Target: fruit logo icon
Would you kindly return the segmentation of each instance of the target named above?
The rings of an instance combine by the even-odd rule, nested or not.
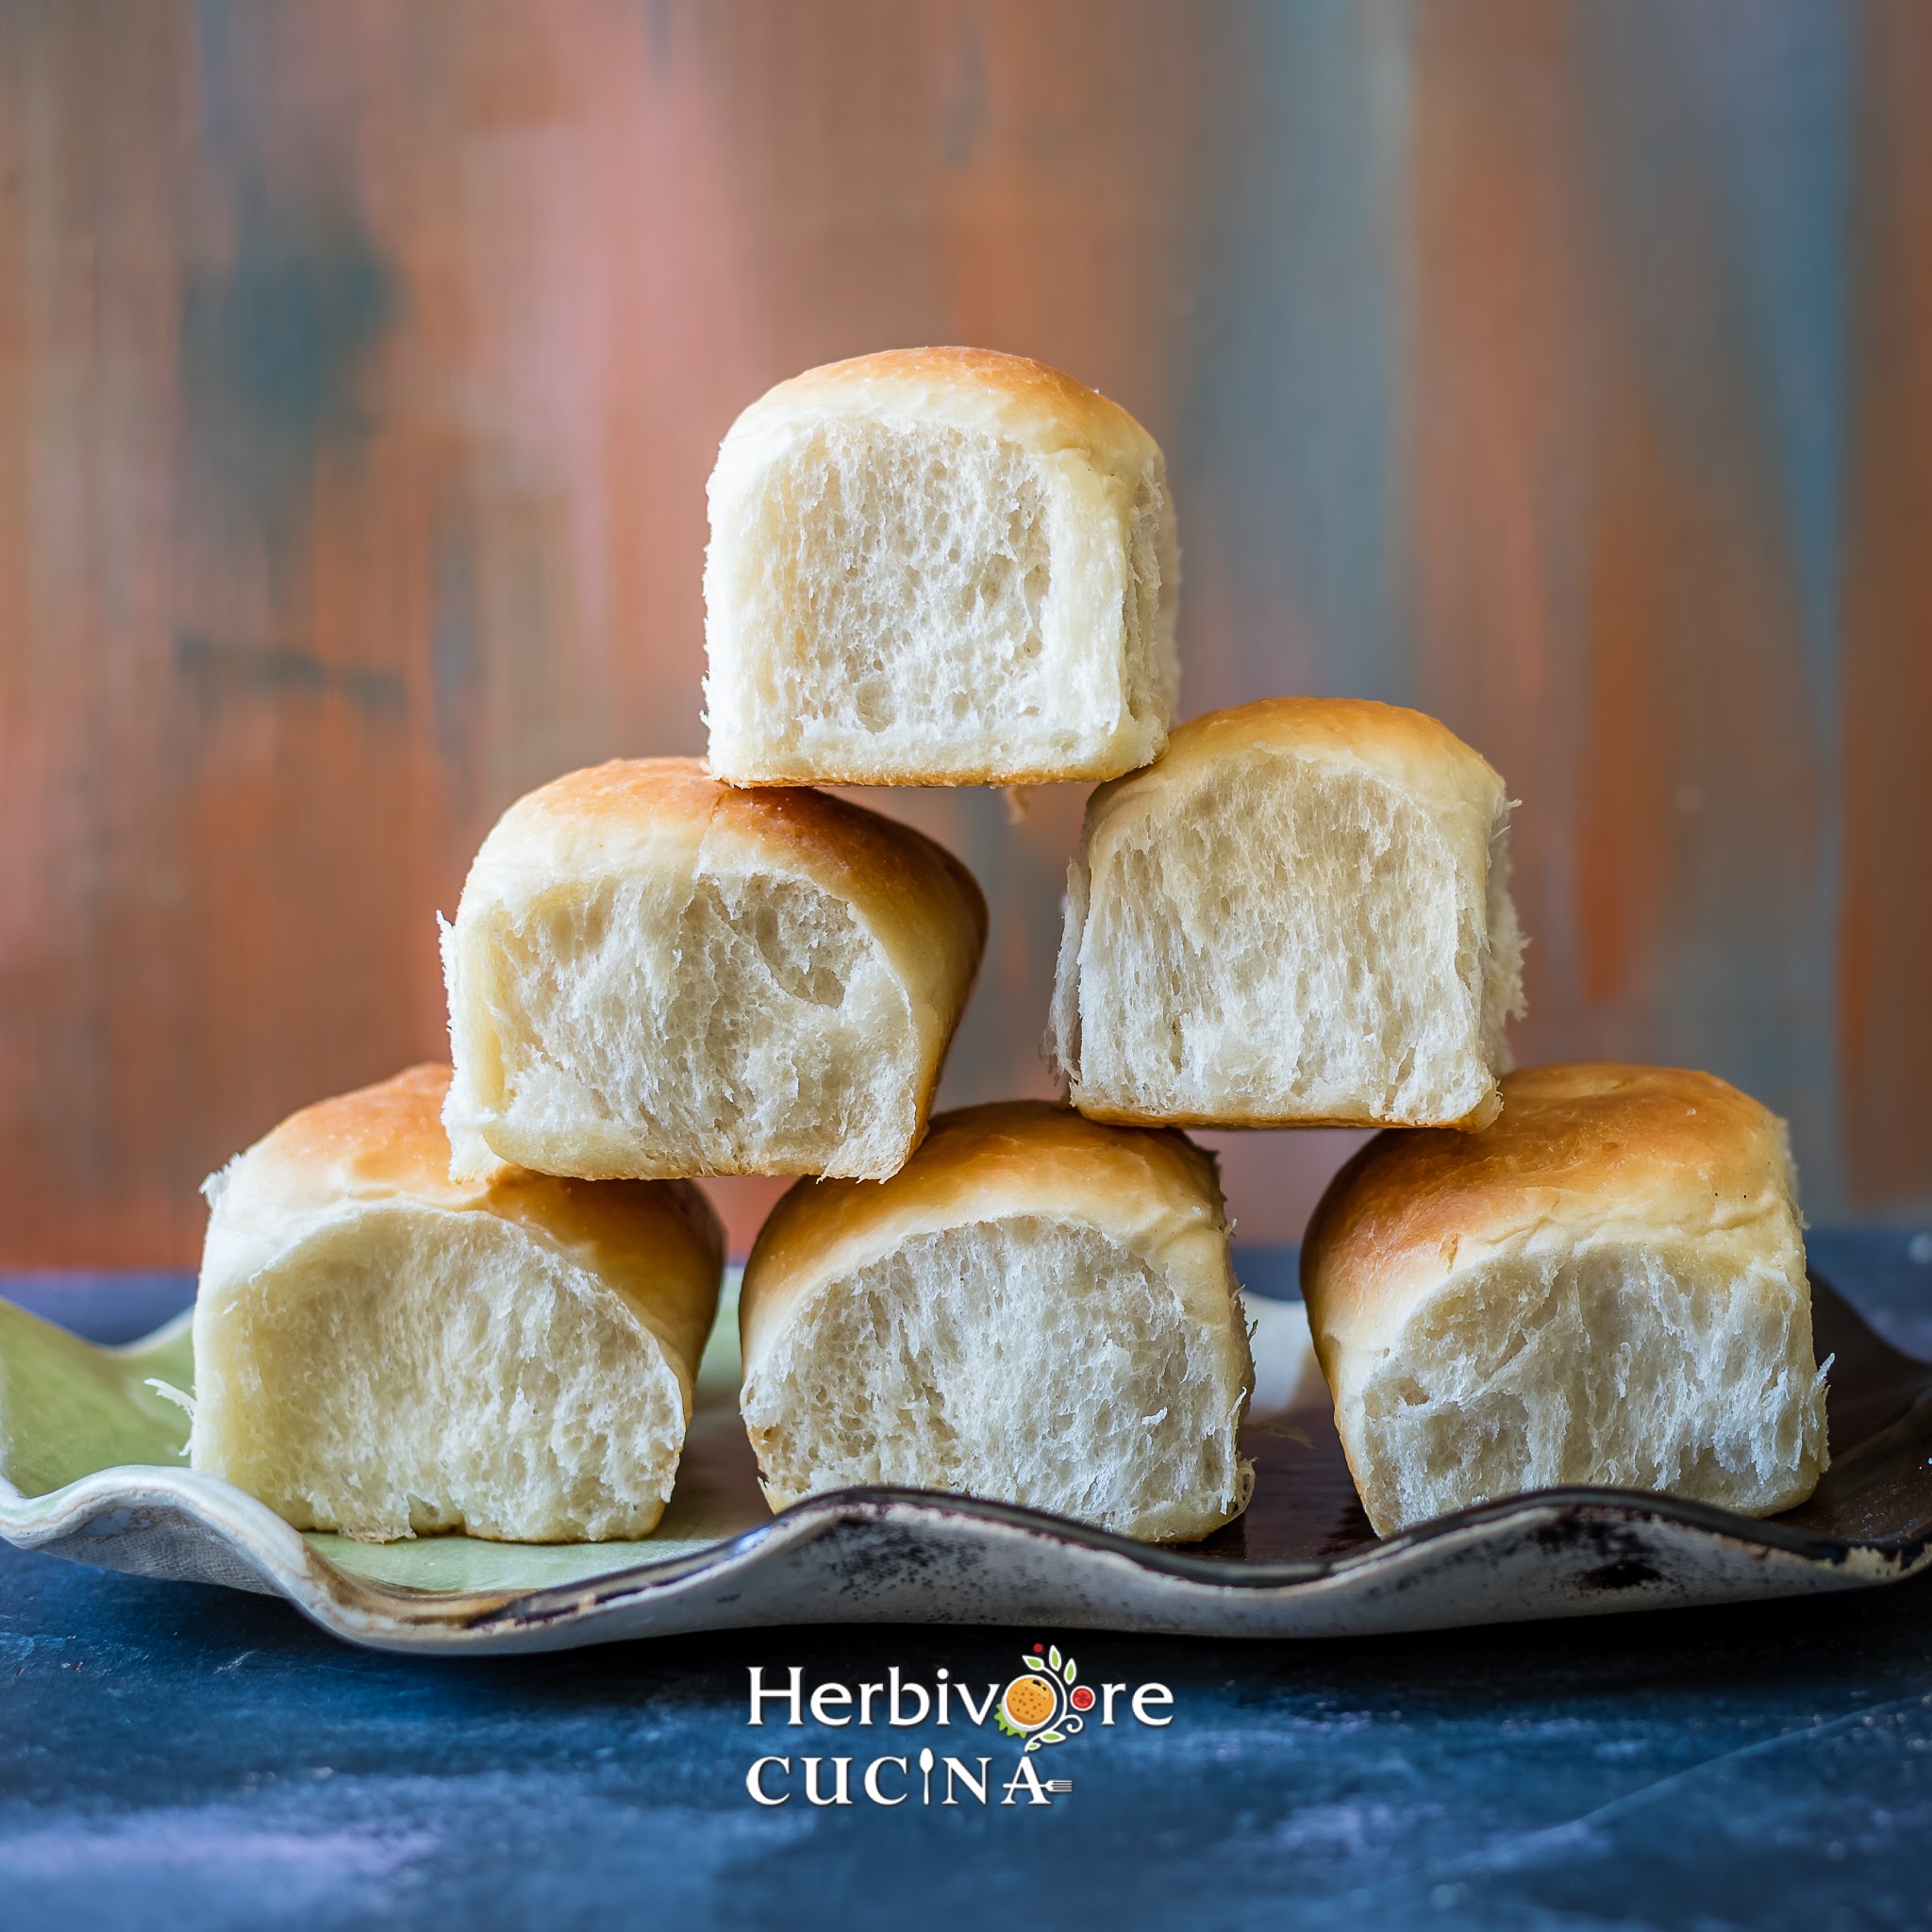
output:
[[[999,1728],[1009,1736],[1024,1739],[1024,1752],[1031,1753],[1045,1745],[1061,1743],[1084,1728],[1084,1714],[1092,1708],[1097,1699],[1090,1687],[1076,1682],[1077,1671],[1074,1658],[1063,1657],[1058,1647],[1035,1643],[1032,1654],[1022,1658],[1026,1670],[1004,1689],[995,1716]]]
[[[1008,1687],[1001,1703],[1002,1710],[1013,1731],[1024,1735],[1037,1731],[1046,1724],[1058,1711],[1058,1698],[1040,1675],[1024,1675],[1017,1678]]]

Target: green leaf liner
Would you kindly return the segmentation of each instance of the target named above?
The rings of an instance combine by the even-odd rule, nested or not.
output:
[[[96,1346],[4,1300],[0,1300],[0,1474],[25,1497],[42,1496],[102,1469],[132,1464],[184,1468],[190,1419],[183,1407],[149,1385],[157,1381],[185,1392],[192,1388],[192,1353],[186,1314],[144,1341],[122,1350]]]

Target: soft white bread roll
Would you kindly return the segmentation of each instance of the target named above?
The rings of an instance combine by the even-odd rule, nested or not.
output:
[[[706,777],[694,759],[614,761],[556,780],[513,805],[482,844],[443,941],[455,1075],[445,1114],[458,1179],[484,1174],[496,1158],[543,1172],[598,1178],[811,1173],[879,1178],[898,1169],[916,1144],[985,942],[986,904],[958,861],[911,828],[808,789],[740,791]]]
[[[1815,1363],[1804,1245],[1784,1124],[1753,1100],[1707,1074],[1608,1064],[1536,1067],[1505,1077],[1500,1119],[1475,1135],[1435,1131],[1380,1134],[1341,1170],[1317,1209],[1302,1248],[1302,1280],[1318,1355],[1334,1398],[1338,1427],[1370,1523],[1383,1535],[1469,1505],[1542,1488],[1584,1483],[1665,1492],[1761,1516],[1792,1507],[1810,1493],[1827,1461],[1824,1375]]]
[[[878,354],[813,370],[776,387],[745,410],[725,436],[709,485],[711,538],[706,570],[709,764],[715,775],[739,783],[1003,784],[1106,777],[1136,768],[1159,753],[1178,686],[1174,632],[1179,558],[1161,451],[1128,413],[1064,375],[1024,358],[972,349],[933,348]]]
[[[208,1183],[211,1212],[193,1321],[195,1386],[191,1463],[258,1496],[294,1525],[380,1541],[451,1529],[491,1540],[555,1541],[640,1537],[655,1527],[672,1490],[691,1414],[695,1371],[715,1310],[723,1264],[723,1229],[701,1191],[688,1182],[585,1184],[506,1168],[479,1186],[453,1185],[440,1112],[450,1070],[429,1065],[297,1112]]]
[[[785,1195],[765,1224],[745,1269],[740,1309],[743,1358],[742,1408],[773,1507],[848,1486],[893,1484],[1020,1503],[1148,1540],[1204,1537],[1244,1507],[1253,1478],[1236,1442],[1254,1372],[1228,1251],[1228,1226],[1212,1158],[1178,1134],[1107,1128],[1048,1103],[1006,1103],[943,1114],[908,1165],[882,1186],[804,1182]]]
[[[1155,766],[1099,789],[1089,802],[1081,855],[1072,866],[1047,1047],[1079,1110],[1097,1120],[1218,1126],[1424,1124],[1481,1125],[1496,1114],[1496,1077],[1507,1066],[1505,1018],[1522,1014],[1521,941],[1507,881],[1507,797],[1501,778],[1437,720],[1374,702],[1287,697],[1208,714],[1178,726]]]

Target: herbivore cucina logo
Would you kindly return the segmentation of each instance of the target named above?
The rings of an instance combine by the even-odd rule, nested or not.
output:
[[[937,1751],[924,1745],[916,1754],[858,1751],[842,1755],[776,1752],[756,1757],[744,1775],[747,1793],[761,1807],[780,1807],[799,1798],[813,1806],[1047,1805],[1074,1788],[1070,1777],[1042,1778],[1037,1754],[1080,1736],[1091,1724],[1106,1728],[1128,1722],[1158,1729],[1172,1724],[1173,1692],[1160,1683],[1084,1682],[1074,1658],[1055,1644],[1036,1642],[1010,1681],[973,1685],[941,1666],[930,1683],[907,1678],[895,1665],[879,1681],[824,1681],[807,1690],[802,1666],[790,1667],[783,1683],[769,1682],[761,1666],[749,1667],[749,1726],[803,1729],[808,1722],[828,1729],[991,1728],[1021,1745],[1018,1754]]]

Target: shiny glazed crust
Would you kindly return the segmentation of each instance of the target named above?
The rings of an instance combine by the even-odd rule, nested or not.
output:
[[[1380,1133],[1338,1172],[1315,1211],[1303,1242],[1301,1278],[1318,1352],[1333,1387],[1343,1354],[1382,1346],[1417,1305],[1451,1274],[1494,1255],[1611,1235],[1681,1242],[1723,1236],[1788,1262],[1801,1224],[1783,1124],[1758,1103],[1707,1073],[1610,1063],[1528,1067],[1503,1076],[1501,1116],[1479,1133],[1432,1129]]]

